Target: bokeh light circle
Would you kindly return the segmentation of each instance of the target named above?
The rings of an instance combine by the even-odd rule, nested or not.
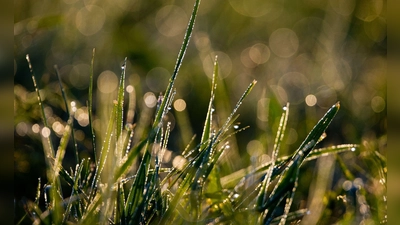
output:
[[[103,27],[106,19],[106,15],[104,11],[101,7],[94,5],[89,5],[80,9],[76,15],[75,21],[77,29],[79,30],[79,32],[86,36],[89,36],[95,34],[100,31]]]
[[[98,78],[97,83],[99,91],[103,93],[111,93],[117,89],[118,83],[118,79],[115,73],[109,70],[106,70],[101,73]]]
[[[155,24],[158,30],[162,35],[170,37],[175,36],[184,32],[186,27],[188,18],[185,11],[180,7],[173,5],[167,5],[160,9],[157,13],[155,17]]]
[[[273,53],[280,57],[285,58],[287,58],[293,56],[296,52],[299,46],[299,42],[298,38],[296,34],[293,30],[286,28],[279,28],[272,33],[269,39],[269,45]]]

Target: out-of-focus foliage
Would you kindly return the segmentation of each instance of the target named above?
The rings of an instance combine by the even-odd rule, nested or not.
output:
[[[312,205],[316,208],[329,199],[338,198],[336,205],[327,205],[320,217],[336,219],[344,216],[350,221],[362,221],[365,215],[382,215],[384,210],[380,201],[384,191],[379,183],[381,175],[378,153],[385,156],[386,144],[386,1],[324,0],[279,1],[275,0],[239,0],[217,1],[203,0],[190,45],[175,86],[177,91],[172,113],[167,114],[171,124],[170,150],[181,153],[194,134],[200,137],[207,108],[214,56],[218,55],[220,67],[220,79],[214,106],[217,114],[215,124],[222,123],[229,114],[234,103],[254,78],[259,82],[247,99],[248,105],[239,110],[241,127],[249,124],[251,128],[239,133],[231,143],[231,152],[224,158],[227,166],[221,169],[222,176],[251,165],[257,166],[271,154],[282,105],[291,102],[291,114],[281,152],[285,155],[293,152],[325,111],[337,101],[341,101],[341,110],[327,131],[327,137],[320,145],[327,146],[344,143],[360,143],[364,146],[359,154],[345,153],[336,162],[328,159],[305,165],[302,169],[299,188],[294,205]],[[44,99],[46,117],[58,138],[54,140],[57,144],[64,131],[67,117],[54,67],[57,63],[69,99],[74,100],[76,127],[75,133],[80,157],[93,157],[88,124],[87,100],[92,49],[96,48],[94,72],[95,79],[94,126],[100,141],[106,127],[101,121],[107,121],[117,90],[119,73],[124,57],[128,57],[127,70],[127,92],[137,99],[136,113],[147,114],[150,122],[159,93],[164,91],[176,60],[193,4],[192,1],[99,0],[17,1],[15,3],[14,47],[15,55],[14,118],[15,128],[15,198],[19,201],[24,198],[34,199],[38,177],[45,177],[44,159],[41,141],[38,134],[41,121],[40,112],[25,56],[29,53]],[[310,196],[308,188],[312,175],[321,174],[322,180],[312,182]],[[333,193],[326,195],[314,191],[325,186]],[[74,160],[66,161],[65,168],[75,167]],[[328,164],[332,169],[314,171],[314,167],[323,168]],[[136,123],[141,115],[130,115]],[[73,158],[73,152],[68,150],[66,157]],[[376,168],[369,165],[370,160]]]

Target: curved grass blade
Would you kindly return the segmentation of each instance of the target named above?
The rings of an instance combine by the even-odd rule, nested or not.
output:
[[[237,183],[241,178],[248,176],[253,176],[257,174],[265,173],[271,165],[270,160],[268,162],[260,166],[255,169],[252,167],[245,168],[232,173],[221,178],[221,183],[224,188],[228,188],[232,185]],[[317,158],[349,151],[356,151],[360,146],[357,144],[344,144],[328,147],[316,149],[310,152],[308,156],[304,161],[305,162],[317,159]],[[292,156],[285,156],[277,159],[275,164],[279,164],[289,159]]]
[[[57,64],[54,67],[58,80],[61,92],[65,106],[67,114],[69,115],[69,119],[67,120],[73,120],[73,114],[70,112],[68,103],[66,95],[65,90],[62,84],[60,75]],[[76,165],[79,164],[79,156],[77,147],[77,143],[75,137],[73,126],[73,124],[71,121],[72,130],[71,128],[71,133],[75,154],[75,163]]]

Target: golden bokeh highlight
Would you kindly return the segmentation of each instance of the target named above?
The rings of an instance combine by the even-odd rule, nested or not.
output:
[[[305,99],[306,104],[311,107],[315,105],[316,105],[317,101],[317,99],[315,95],[309,94],[311,95],[307,95]]]
[[[186,108],[186,102],[182,99],[177,99],[174,103],[173,105],[175,110],[179,112],[181,112],[185,110]]]
[[[28,132],[29,127],[28,126],[25,122],[19,122],[16,126],[15,130],[19,136],[25,136]]]
[[[55,133],[60,136],[61,135],[64,133],[65,128],[63,124],[58,121],[56,121],[52,124],[52,128]]]
[[[157,103],[157,99],[153,92],[148,92],[144,94],[143,98],[144,102],[147,107],[151,108],[155,107]]]
[[[87,107],[84,106],[76,110],[76,113],[74,115],[75,118],[78,122],[80,126],[85,127],[88,125],[89,125],[89,118],[88,111]]]
[[[269,47],[262,43],[258,43],[254,45],[249,49],[249,56],[252,61],[256,64],[263,64],[267,62],[269,60],[270,56],[270,51]]]
[[[40,132],[40,128],[39,124],[34,124],[31,128],[34,133],[39,133]]]
[[[117,75],[113,72],[109,70],[105,70],[107,71],[103,71],[99,76],[97,80],[97,86],[99,91],[106,94],[107,93],[111,93],[117,89],[118,84],[118,80]]]
[[[167,5],[160,9],[157,13],[155,17],[155,24],[157,28],[158,31],[163,35],[168,37],[172,37],[182,33],[185,31],[187,23],[188,17],[185,11],[180,7],[173,5]]]
[[[269,38],[269,45],[273,53],[280,57],[285,58],[291,57],[292,56],[296,53],[299,46],[299,42],[298,38],[296,34],[293,30],[286,28],[279,28],[272,33]]]
[[[83,7],[77,12],[75,20],[76,27],[80,33],[86,36],[90,36],[95,34],[100,31],[103,27],[106,20],[106,15],[103,9],[103,8],[100,7],[96,5],[85,5],[87,6]]]
[[[42,132],[41,130],[41,134],[44,138],[48,138],[50,136],[51,132],[51,130],[47,127],[43,127]]]
[[[186,159],[182,156],[181,155],[177,155],[177,156],[173,158],[172,163],[173,167],[179,170],[182,170],[187,163],[187,159]]]

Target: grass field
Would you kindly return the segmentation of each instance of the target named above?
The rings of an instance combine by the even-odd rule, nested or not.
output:
[[[14,122],[15,126],[15,224],[298,224],[387,224],[386,179],[386,43],[384,2],[373,3],[321,1],[305,1],[301,7],[295,2],[262,1],[194,2],[179,1],[166,3],[152,1],[82,2],[70,0],[61,2],[29,3],[16,2],[14,34],[15,38]]]

